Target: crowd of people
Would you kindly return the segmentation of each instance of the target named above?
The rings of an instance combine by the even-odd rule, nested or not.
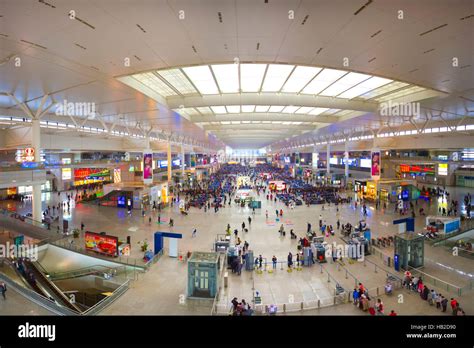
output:
[[[448,301],[449,302],[453,316],[464,316],[465,314],[464,310],[461,307],[459,302],[455,299],[451,297],[450,300],[442,294],[437,292],[433,289],[430,290],[423,281],[421,276],[413,276],[410,271],[406,271],[404,275],[403,286],[407,289],[418,293],[421,299],[428,302],[429,305],[434,306],[442,312],[447,312]]]

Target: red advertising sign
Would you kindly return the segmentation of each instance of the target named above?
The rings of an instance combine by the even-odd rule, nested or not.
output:
[[[87,178],[91,176],[97,177],[100,176],[110,176],[110,173],[108,169],[96,168],[82,168],[78,169],[74,169],[74,179],[79,180]]]
[[[118,252],[118,237],[107,235],[102,235],[98,233],[90,232],[85,232],[85,245],[86,249],[111,256],[117,256]]]

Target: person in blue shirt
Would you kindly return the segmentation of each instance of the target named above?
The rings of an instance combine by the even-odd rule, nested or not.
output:
[[[353,301],[354,305],[358,305],[357,304],[359,300],[359,293],[357,289],[355,287],[352,294],[353,296]]]

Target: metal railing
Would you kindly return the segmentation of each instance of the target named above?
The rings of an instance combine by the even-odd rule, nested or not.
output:
[[[220,269],[218,277],[218,286],[216,294],[214,298],[213,303],[211,310],[211,316],[217,314],[217,306],[221,292],[221,291],[224,286],[223,281],[224,283],[224,274],[227,267],[227,259],[226,254],[221,252],[220,255]]]
[[[57,280],[66,279],[88,275],[94,275],[107,273],[108,274],[115,275],[120,272],[126,272],[126,266],[115,267],[110,267],[103,265],[92,265],[94,266],[85,267],[73,270],[60,272],[56,272],[50,273],[46,272],[51,280]]]
[[[113,292],[112,295],[106,297],[85,311],[80,314],[82,315],[95,315],[110,305],[122,295],[129,289],[130,281],[131,280],[127,280]]]
[[[92,251],[89,251],[83,247],[77,246],[77,245],[66,240],[56,240],[58,241],[51,242],[51,244],[59,247],[73,251],[79,253],[101,259],[115,263],[119,263],[131,267],[139,268],[145,270],[149,269],[150,266],[145,263],[141,260],[135,258],[118,256],[116,257],[106,256],[99,253],[96,253]]]
[[[440,238],[430,241],[432,240],[427,240],[429,243],[436,247],[437,246],[444,245],[449,242],[449,238],[450,239],[453,237],[457,236],[474,229],[474,219],[466,219],[462,221],[458,232],[450,233]]]
[[[14,290],[22,296],[36,304],[57,315],[66,315],[75,316],[80,314],[67,308],[59,305],[54,301],[40,295],[34,291],[24,287],[20,285],[5,275],[0,273],[0,279],[6,283],[8,287]]]
[[[418,268],[415,268],[408,266],[409,271],[414,275],[421,276],[423,283],[427,284],[431,284],[431,285],[443,290],[444,291],[451,292],[456,294],[461,297],[463,292],[462,287],[452,284],[433,276],[422,271]],[[472,290],[472,283],[471,288]]]
[[[58,304],[54,301],[47,298],[35,292],[35,291],[22,286],[5,275],[0,273],[0,280],[4,281],[7,285],[9,287],[17,291],[21,295],[29,300],[58,315],[79,315],[83,316],[90,315],[96,315],[112,303],[129,289],[130,283],[130,279],[128,279],[116,289],[114,291],[111,295],[104,298],[93,306],[89,308],[85,311],[80,313]]]

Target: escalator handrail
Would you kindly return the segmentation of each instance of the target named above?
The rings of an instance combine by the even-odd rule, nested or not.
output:
[[[71,309],[76,311],[79,313],[81,312],[80,308],[75,305],[76,304],[71,303],[69,298],[50,280],[39,270],[37,266],[37,262],[28,262],[27,265],[30,265],[41,277],[41,278],[46,284],[49,289],[52,290],[55,295],[57,295],[63,304],[64,305]]]
[[[10,278],[3,274],[0,274],[0,279],[6,283],[9,288],[13,289],[19,293],[19,294],[40,306],[50,311],[55,314],[60,315],[77,315],[80,314],[67,308],[62,306],[58,306],[56,302],[39,294],[33,290],[23,287]]]
[[[69,274],[73,275],[78,273],[80,274],[84,271],[90,270],[94,270],[94,268],[97,272],[101,272],[96,268],[102,268],[102,271],[115,271],[119,272],[120,271],[125,270],[125,266],[114,267],[116,268],[103,265],[91,265],[93,266],[84,267],[68,271],[48,273],[50,277],[56,279],[65,275]]]

